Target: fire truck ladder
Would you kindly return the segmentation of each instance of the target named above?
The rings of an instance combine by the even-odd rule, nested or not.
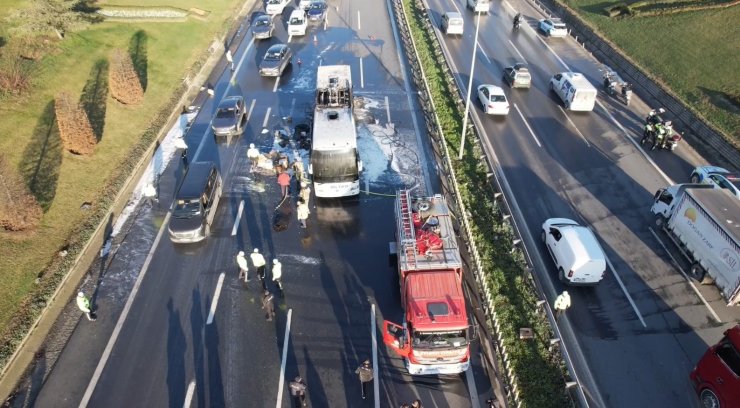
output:
[[[398,224],[399,238],[405,260],[408,264],[407,269],[411,270],[416,269],[417,262],[416,239],[413,224],[413,219],[410,194],[410,190],[400,190],[398,194],[399,202],[399,206],[398,210],[399,214]]]

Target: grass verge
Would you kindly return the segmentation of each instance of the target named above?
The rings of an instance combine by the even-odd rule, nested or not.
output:
[[[453,160],[454,172],[459,185],[460,197],[466,208],[471,222],[471,233],[480,255],[485,277],[485,283],[494,295],[493,306],[503,340],[499,346],[506,349],[509,364],[516,378],[516,387],[521,407],[543,408],[554,407],[560,408],[573,405],[564,391],[564,367],[560,355],[547,349],[552,335],[548,322],[536,305],[538,299],[531,280],[526,271],[526,264],[520,251],[511,252],[511,242],[516,237],[510,225],[504,221],[486,174],[488,170],[485,163],[477,158],[483,153],[477,143],[468,143],[465,149],[465,158],[461,161]],[[417,50],[420,63],[426,76],[444,138],[452,156],[457,158],[462,124],[462,114],[458,98],[458,91],[445,71],[443,57],[437,52],[436,39],[431,31],[423,6],[415,0],[402,0]],[[535,338],[527,341],[519,340],[519,329],[525,327],[534,328]]]
[[[740,17],[740,7],[736,6],[723,9],[697,11],[642,17],[610,18],[603,14],[604,8],[619,1],[604,2],[597,0],[569,0],[565,3],[600,32],[604,37],[608,38],[648,72],[652,73],[709,121],[725,132],[736,146],[740,144],[740,69],[740,53],[737,45],[740,40],[740,27],[736,23]]]
[[[209,2],[210,18],[206,20],[191,19],[175,23],[101,23],[75,34],[70,34],[59,44],[56,52],[47,55],[39,61],[33,90],[23,98],[7,99],[0,106],[0,148],[11,165],[18,167],[28,181],[33,180],[37,194],[45,211],[41,226],[33,233],[20,236],[0,235],[0,259],[13,261],[0,262],[0,275],[4,277],[0,290],[0,366],[3,366],[73,262],[80,250],[104,215],[135,164],[152,141],[184,89],[182,78],[188,74],[188,70],[206,59],[204,51],[225,26],[241,3],[236,0],[214,0]],[[89,85],[100,79],[101,62],[107,59],[114,48],[131,49],[132,43],[145,44],[147,50],[138,50],[146,56],[146,92],[143,104],[133,107],[120,105],[109,97],[104,101],[92,97],[96,111],[105,116],[98,118],[102,131],[94,154],[89,157],[76,156],[62,151],[53,119],[53,97],[63,90],[77,96],[87,105],[90,101]],[[83,211],[80,207],[83,202],[93,203],[91,209]],[[62,248],[69,252],[66,257],[54,256]]]

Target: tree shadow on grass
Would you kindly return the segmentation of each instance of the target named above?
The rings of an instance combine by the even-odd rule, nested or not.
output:
[[[698,89],[708,98],[709,102],[717,108],[736,115],[740,114],[740,95],[736,95],[734,96],[728,93],[699,86]]]
[[[56,122],[53,99],[47,104],[38,120],[37,124],[25,149],[19,169],[29,189],[45,212],[49,209],[55,197],[60,168],[62,161],[63,148],[59,130]]]
[[[144,30],[138,30],[131,38],[128,50],[130,56],[135,70],[141,84],[143,90],[146,91],[148,82],[147,73],[148,65],[147,46],[148,36]]]
[[[91,70],[87,81],[82,91],[80,101],[87,115],[98,143],[102,139],[105,123],[105,118],[107,106],[108,86],[108,79],[109,63],[107,59],[99,59],[95,64]]]

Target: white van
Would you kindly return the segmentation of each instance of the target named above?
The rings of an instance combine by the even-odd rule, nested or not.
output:
[[[562,72],[554,75],[550,81],[550,89],[557,94],[564,104],[566,109],[574,111],[592,111],[595,104],[597,93],[596,89],[582,74],[573,72]]]
[[[606,258],[596,238],[591,230],[570,219],[560,218],[552,218],[545,221],[542,226],[541,237],[554,261],[558,270],[559,279],[566,284],[577,285],[595,285],[603,279],[606,271]]]
[[[490,0],[467,0],[467,7],[471,10],[475,12],[480,12],[488,14],[490,6]]]
[[[442,18],[441,27],[443,32],[448,35],[454,34],[463,35],[463,25],[464,21],[461,14],[458,12],[445,12]]]
[[[305,11],[301,9],[295,9],[291,14],[288,21],[288,35],[298,35],[302,36],[306,34],[307,26],[307,19]]]

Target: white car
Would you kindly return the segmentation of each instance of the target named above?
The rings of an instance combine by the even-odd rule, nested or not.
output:
[[[289,35],[294,36],[302,36],[306,34],[307,26],[308,22],[306,12],[301,9],[294,9],[289,18],[287,31]]]
[[[507,115],[509,112],[510,106],[502,88],[494,85],[484,84],[477,87],[479,100],[485,113],[495,115]]]
[[[717,187],[726,189],[740,199],[740,175],[731,172],[723,168],[714,166],[701,166],[696,168],[695,168],[690,177],[692,183],[698,183],[713,184]]]
[[[566,25],[560,19],[552,18],[550,19],[543,19],[539,20],[538,28],[549,37],[564,37],[568,35],[568,31]]]
[[[564,283],[574,285],[596,285],[604,278],[606,269],[606,258],[601,247],[592,231],[572,220],[564,218],[552,218],[547,220],[542,224],[541,239],[545,244],[558,270],[559,279]]]
[[[289,4],[290,0],[267,0],[266,4],[265,9],[266,14],[271,15],[278,15],[283,13],[285,7]]]

